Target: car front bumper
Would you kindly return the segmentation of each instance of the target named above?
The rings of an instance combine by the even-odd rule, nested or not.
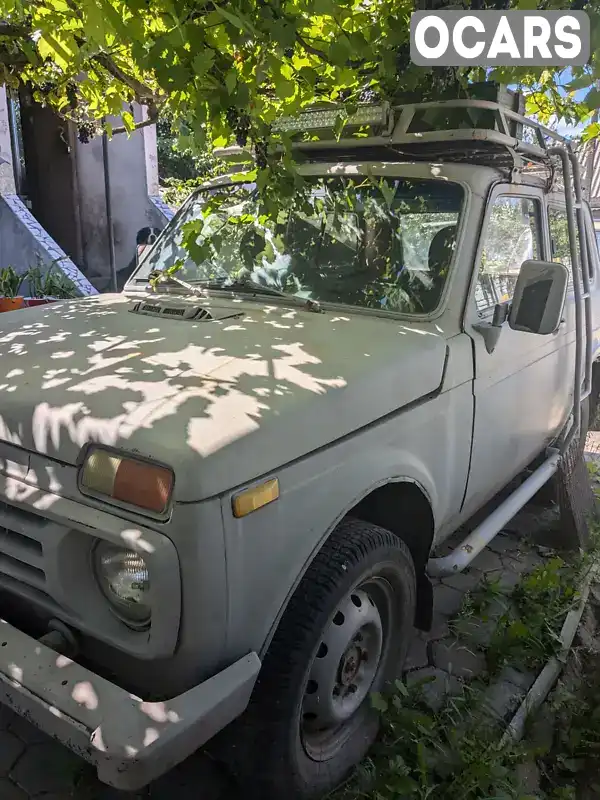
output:
[[[4,703],[95,766],[100,780],[118,789],[136,790],[162,775],[195,751],[243,712],[247,705],[260,668],[260,661],[256,653],[251,653],[217,674],[175,698],[162,702],[145,702],[66,657],[61,655],[0,619],[0,702]]]

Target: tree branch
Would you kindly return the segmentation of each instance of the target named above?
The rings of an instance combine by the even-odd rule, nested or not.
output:
[[[156,97],[153,91],[147,86],[133,76],[129,75],[117,65],[107,53],[97,53],[90,58],[99,64],[116,79],[134,91],[137,101],[144,104],[151,105],[156,104]]]
[[[129,129],[124,126],[117,127],[112,129],[112,134],[114,135],[132,132],[151,126],[157,122],[159,115],[159,111],[158,106],[154,105],[148,108],[148,119],[144,120],[140,123],[136,123],[134,127]]]
[[[95,61],[117,80],[132,89],[138,102],[150,106],[156,103],[156,96],[152,89],[133,76],[128,74],[118,66],[108,53],[101,52],[91,56],[91,60]],[[4,22],[0,22],[0,37],[14,38],[25,37],[30,38],[32,31],[27,25]],[[0,61],[9,66],[25,66],[30,62],[23,53],[11,53],[5,48],[0,47]],[[80,47],[86,42],[83,38],[75,36],[77,43]],[[74,11],[78,10],[71,0],[67,0],[69,5]]]
[[[0,36],[15,38],[22,37],[30,37],[32,30],[27,26],[4,22],[0,22]]]
[[[21,51],[13,53],[5,47],[0,45],[0,62],[6,66],[11,68],[18,67],[22,68],[30,64],[30,62],[26,55]]]
[[[298,33],[296,33],[296,38],[300,45],[309,53],[323,60],[328,63],[332,63],[326,53],[314,47],[309,43]]]

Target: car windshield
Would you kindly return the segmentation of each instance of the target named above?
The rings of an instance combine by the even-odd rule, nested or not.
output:
[[[133,280],[148,279],[150,272],[180,265],[176,276],[187,282],[212,288],[249,287],[279,292],[324,303],[332,303],[404,313],[426,314],[435,310],[440,300],[452,262],[464,192],[459,185],[438,179],[376,178],[363,176],[337,177],[312,177],[309,193],[281,208],[274,219],[261,212],[256,185],[232,183],[200,191],[190,199],[141,264]]]

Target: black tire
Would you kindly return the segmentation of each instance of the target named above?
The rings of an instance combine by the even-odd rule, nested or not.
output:
[[[346,723],[332,729],[331,738],[336,746],[314,745],[313,741],[325,741],[327,734],[311,730],[306,718],[318,716],[305,713],[307,698],[314,690],[312,677],[324,645],[324,634],[333,631],[340,643],[347,632],[336,634],[332,626],[339,625],[340,608],[348,608],[348,597],[358,609],[357,614],[378,613],[381,621],[381,638],[373,682],[363,681],[355,698],[357,686],[342,682],[348,677],[347,666],[356,677],[370,659],[367,643],[363,652],[356,643],[368,641],[370,636],[357,633],[346,648],[336,671],[337,678],[330,705],[337,704],[341,687],[344,702],[356,703],[365,691],[379,691],[400,674],[411,635],[416,603],[416,577],[411,555],[405,544],[387,530],[359,520],[345,519],[337,527],[313,561],[290,601],[267,653],[248,709],[237,725],[235,749],[229,748],[231,766],[244,781],[245,792],[263,800],[307,800],[321,796],[339,785],[366,754],[378,734],[378,719],[368,695]],[[328,661],[336,663],[337,651],[333,647]],[[358,648],[358,657],[347,655]],[[377,611],[373,612],[364,597]],[[324,698],[330,696],[324,688]]]

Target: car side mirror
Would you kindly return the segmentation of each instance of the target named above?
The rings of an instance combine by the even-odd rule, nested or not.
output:
[[[517,281],[508,319],[509,326],[514,330],[544,335],[553,334],[558,328],[562,318],[569,276],[567,268],[561,263],[527,260],[522,264]]]

